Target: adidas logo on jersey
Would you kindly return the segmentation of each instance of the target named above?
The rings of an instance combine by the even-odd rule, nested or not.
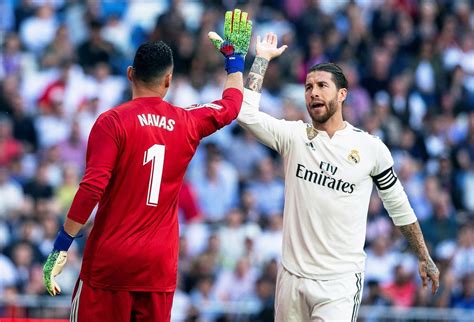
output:
[[[316,151],[316,149],[313,143],[311,142],[304,144],[312,150],[312,151]]]

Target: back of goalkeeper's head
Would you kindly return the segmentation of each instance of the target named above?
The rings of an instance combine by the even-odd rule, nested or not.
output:
[[[136,52],[132,66],[130,66],[127,72],[129,80],[131,80],[134,87],[156,90],[162,89],[166,92],[170,85],[173,68],[173,56],[171,48],[161,40],[156,42],[147,42],[140,45]]]

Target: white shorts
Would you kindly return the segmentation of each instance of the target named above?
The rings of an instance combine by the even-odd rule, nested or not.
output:
[[[277,280],[275,302],[275,322],[295,322],[346,321],[356,321],[361,300],[364,278],[363,273],[355,273],[339,279],[331,280],[316,280],[298,277],[292,274],[283,268],[280,268]]]

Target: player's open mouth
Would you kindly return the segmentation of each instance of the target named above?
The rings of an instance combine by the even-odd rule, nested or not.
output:
[[[312,109],[316,109],[324,107],[326,105],[322,102],[314,102],[316,103],[312,103],[311,106]]]

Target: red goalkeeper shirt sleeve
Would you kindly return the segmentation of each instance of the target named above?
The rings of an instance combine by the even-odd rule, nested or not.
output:
[[[100,116],[95,123],[90,133],[87,150],[86,161],[86,168],[85,173],[68,213],[69,218],[79,223],[84,224],[88,219],[92,211],[100,200],[108,184],[121,149],[123,134],[118,118],[112,113],[107,113]]]
[[[221,100],[216,100],[211,103],[201,104],[195,104],[185,108],[183,108],[189,112],[191,118],[195,123],[195,127],[198,140],[212,134],[219,129],[232,122],[237,116],[239,114],[243,99],[243,95],[241,91],[235,88],[228,88],[223,92]]]

